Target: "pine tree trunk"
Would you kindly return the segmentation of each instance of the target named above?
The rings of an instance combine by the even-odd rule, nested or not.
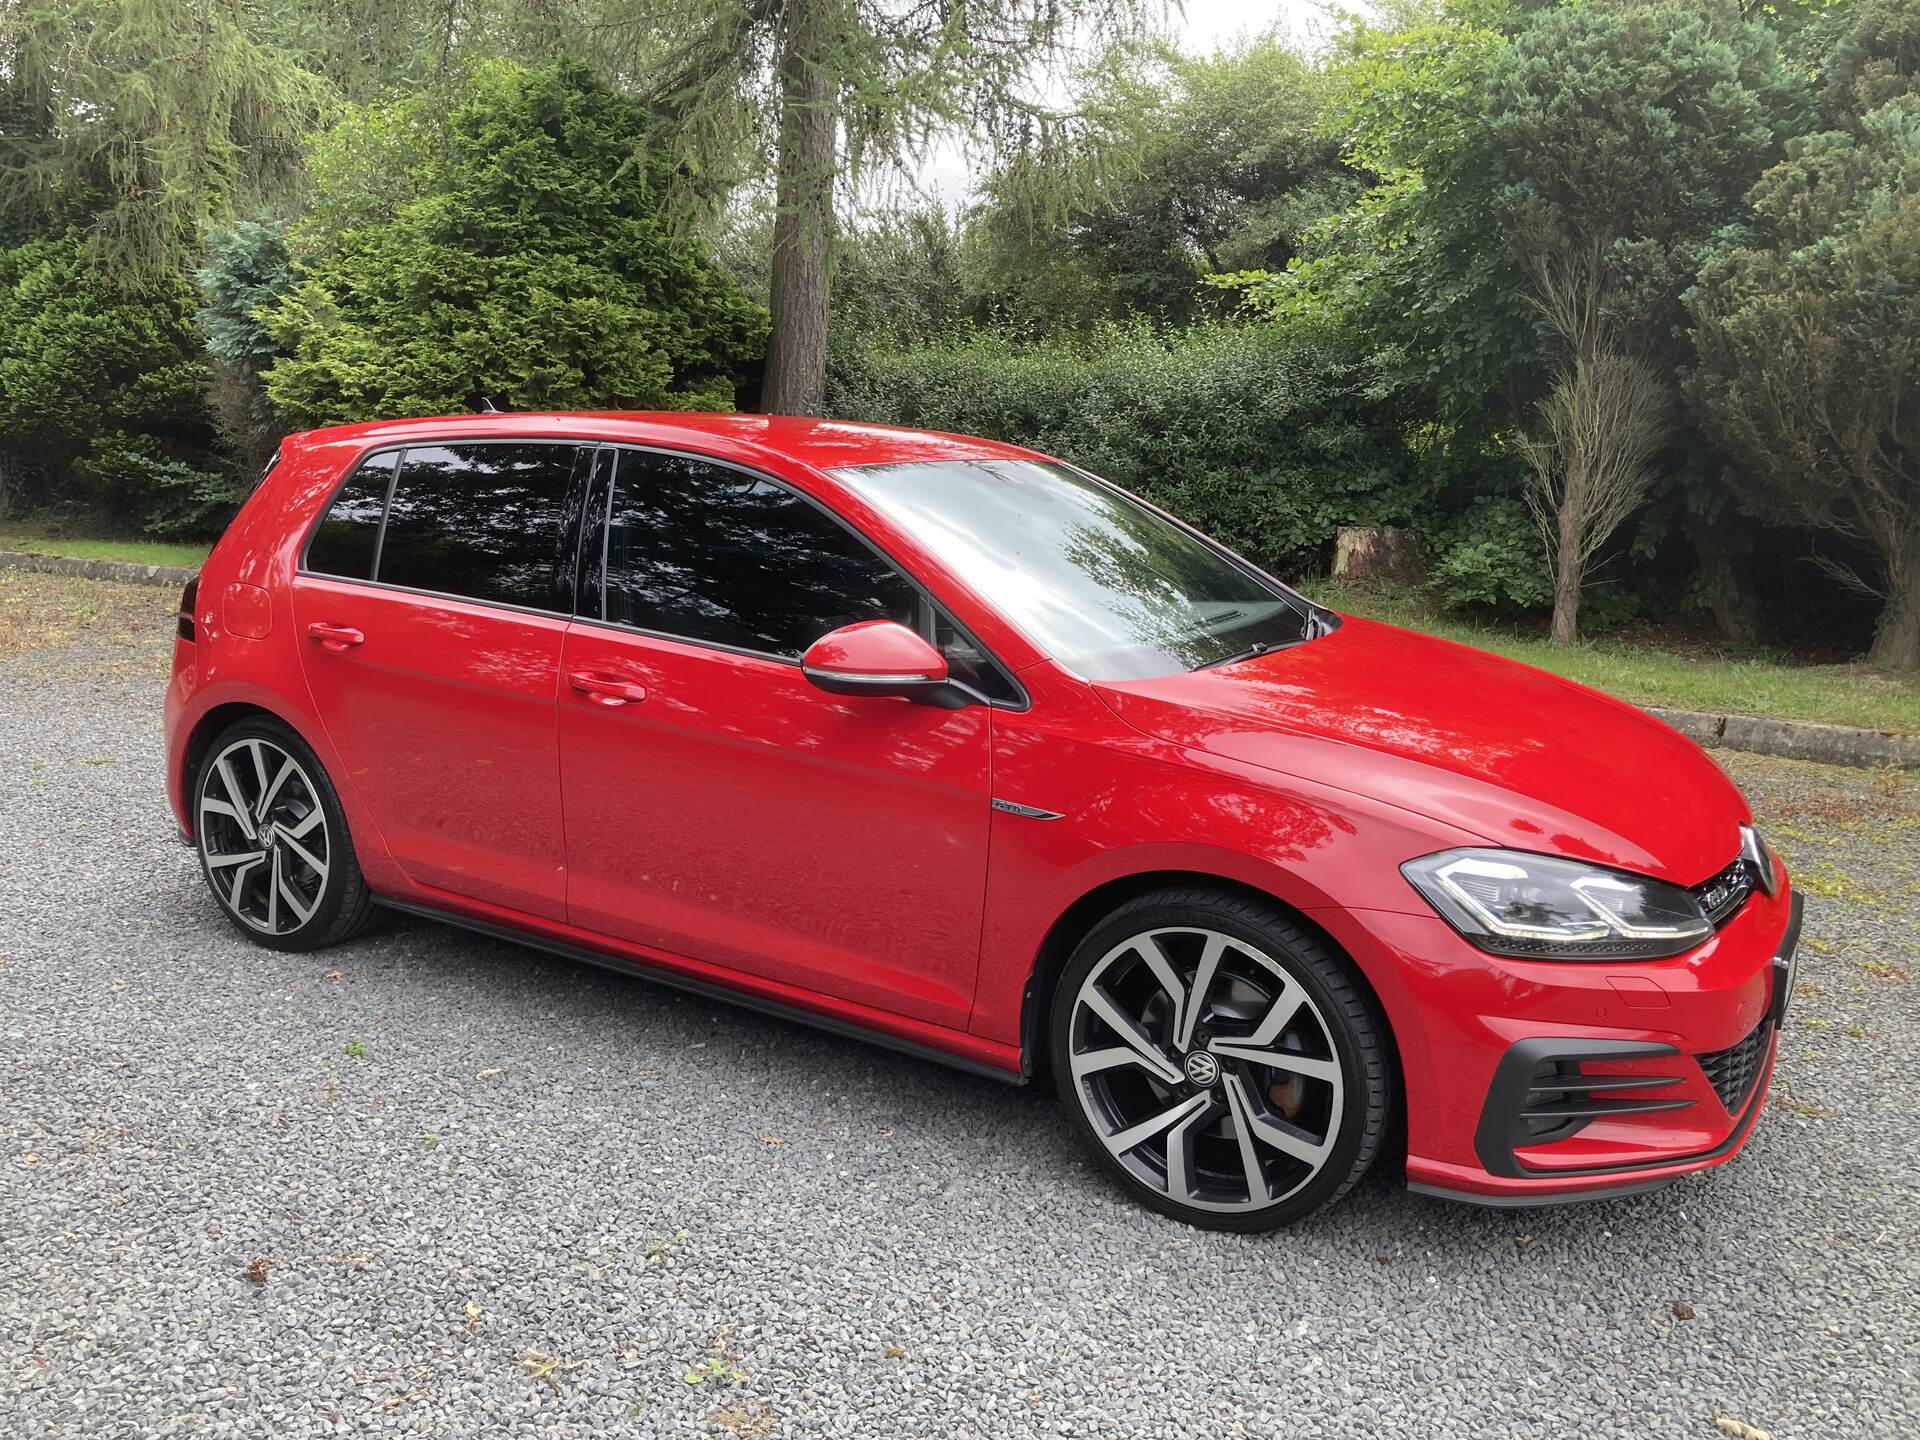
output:
[[[1578,642],[1578,619],[1584,576],[1584,562],[1579,545],[1578,526],[1564,500],[1559,520],[1558,548],[1554,579],[1554,598],[1550,638],[1555,645],[1572,645]]]
[[[1711,602],[1711,611],[1721,640],[1729,645],[1751,647],[1759,644],[1762,638],[1761,611],[1758,595],[1742,570],[1734,569],[1721,574],[1714,583]]]
[[[1876,667],[1910,672],[1920,668],[1920,530],[1906,537],[1905,551],[1890,558],[1888,570],[1888,598],[1879,620],[1867,660]]]
[[[819,66],[825,21],[823,0],[786,0],[780,68],[781,104],[770,295],[771,333],[760,408],[771,414],[819,414],[824,404],[828,314],[828,261],[837,142],[832,78]]]
[[[1760,643],[1762,613],[1759,597],[1749,577],[1746,548],[1727,542],[1722,525],[1709,521],[1696,523],[1692,538],[1699,568],[1708,582],[1711,612],[1722,641],[1737,646],[1752,646]]]

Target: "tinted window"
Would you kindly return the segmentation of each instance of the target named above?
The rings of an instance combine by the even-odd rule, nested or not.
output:
[[[1222,663],[1259,650],[1300,643],[1314,633],[1307,623],[1310,607],[1131,498],[1062,465],[1011,458],[881,465],[840,470],[838,477],[889,514],[1057,659],[1089,679],[1122,679],[1160,675]]]
[[[797,659],[821,635],[856,621],[883,617],[913,626],[919,606],[918,591],[866,545],[807,500],[768,482],[696,459],[623,450],[618,462],[608,536],[604,618],[664,634]]]
[[[559,598],[562,552],[567,537],[566,501],[578,447],[563,444],[501,443],[407,448],[393,489],[376,578],[385,583],[537,609],[571,611],[571,597]]]
[[[397,455],[389,453],[369,458],[339,491],[310,542],[305,567],[315,573],[352,579],[370,579],[388,487]]]

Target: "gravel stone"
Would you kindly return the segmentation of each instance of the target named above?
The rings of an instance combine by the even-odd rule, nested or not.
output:
[[[164,808],[158,716],[172,597],[145,590],[155,609],[147,641],[78,633],[0,661],[0,1435],[29,1437],[438,1435],[838,1437],[1221,1436],[1715,1436],[1721,1417],[1791,1440],[1908,1436],[1918,1432],[1920,1126],[1910,1088],[1920,1044],[1920,785],[1893,777],[1741,755],[1723,757],[1809,895],[1807,946],[1770,1110],[1739,1160],[1646,1198],[1516,1213],[1416,1198],[1379,1172],[1333,1212],[1267,1238],[1199,1233],[1132,1206],[1079,1153],[1048,1091],[1023,1091],[452,929],[407,921],[314,956],[281,956],[248,945],[220,918]]]

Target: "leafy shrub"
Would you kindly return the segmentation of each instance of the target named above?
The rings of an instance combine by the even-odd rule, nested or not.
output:
[[[1395,400],[1371,358],[1293,339],[1265,325],[1212,325],[1165,333],[1140,325],[1100,329],[1084,340],[1025,342],[998,332],[961,330],[903,350],[838,344],[829,373],[829,409],[847,417],[979,434],[1017,442],[1080,464],[1161,504],[1227,543],[1283,571],[1318,567],[1338,525],[1408,523],[1425,512],[1429,486],[1411,466],[1401,440]]]
[[[232,476],[211,453],[213,435],[201,393],[203,369],[190,317],[194,295],[184,281],[168,274],[145,281],[119,281],[91,261],[86,232],[76,226],[0,252],[0,434],[6,469],[24,504],[140,523],[158,534],[204,530],[239,494]]]
[[[1460,515],[1441,527],[1433,539],[1437,556],[1430,568],[1448,604],[1478,603],[1533,608],[1551,603],[1551,587],[1541,539],[1523,500],[1516,495],[1486,495],[1473,500]]]
[[[141,434],[104,435],[81,467],[81,472],[105,492],[133,497],[143,529],[160,535],[202,535],[219,530],[245,495],[246,485],[231,463],[209,454],[190,459],[168,454],[153,436]]]
[[[480,394],[510,408],[680,407],[732,408],[737,372],[764,350],[767,316],[717,269],[707,249],[667,211],[665,159],[647,144],[648,114],[570,61],[532,70],[502,60],[474,68],[453,100],[430,93],[387,105],[354,108],[316,141],[311,162],[318,192],[311,213],[290,237],[298,283],[260,316],[280,355],[265,371],[266,392],[282,424],[295,427],[382,416],[462,411]]]

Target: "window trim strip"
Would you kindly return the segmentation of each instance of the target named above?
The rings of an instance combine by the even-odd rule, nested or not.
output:
[[[402,446],[394,452],[384,493],[382,512],[376,534],[374,547],[370,563],[369,579],[377,583],[390,510],[399,471],[405,463],[406,447]]]
[[[452,602],[457,604],[554,621],[564,625],[572,622],[574,618],[559,611],[518,605],[507,602],[483,599],[386,582],[331,575],[321,572],[300,570],[299,577],[343,585],[364,587],[398,595],[407,595]]]

